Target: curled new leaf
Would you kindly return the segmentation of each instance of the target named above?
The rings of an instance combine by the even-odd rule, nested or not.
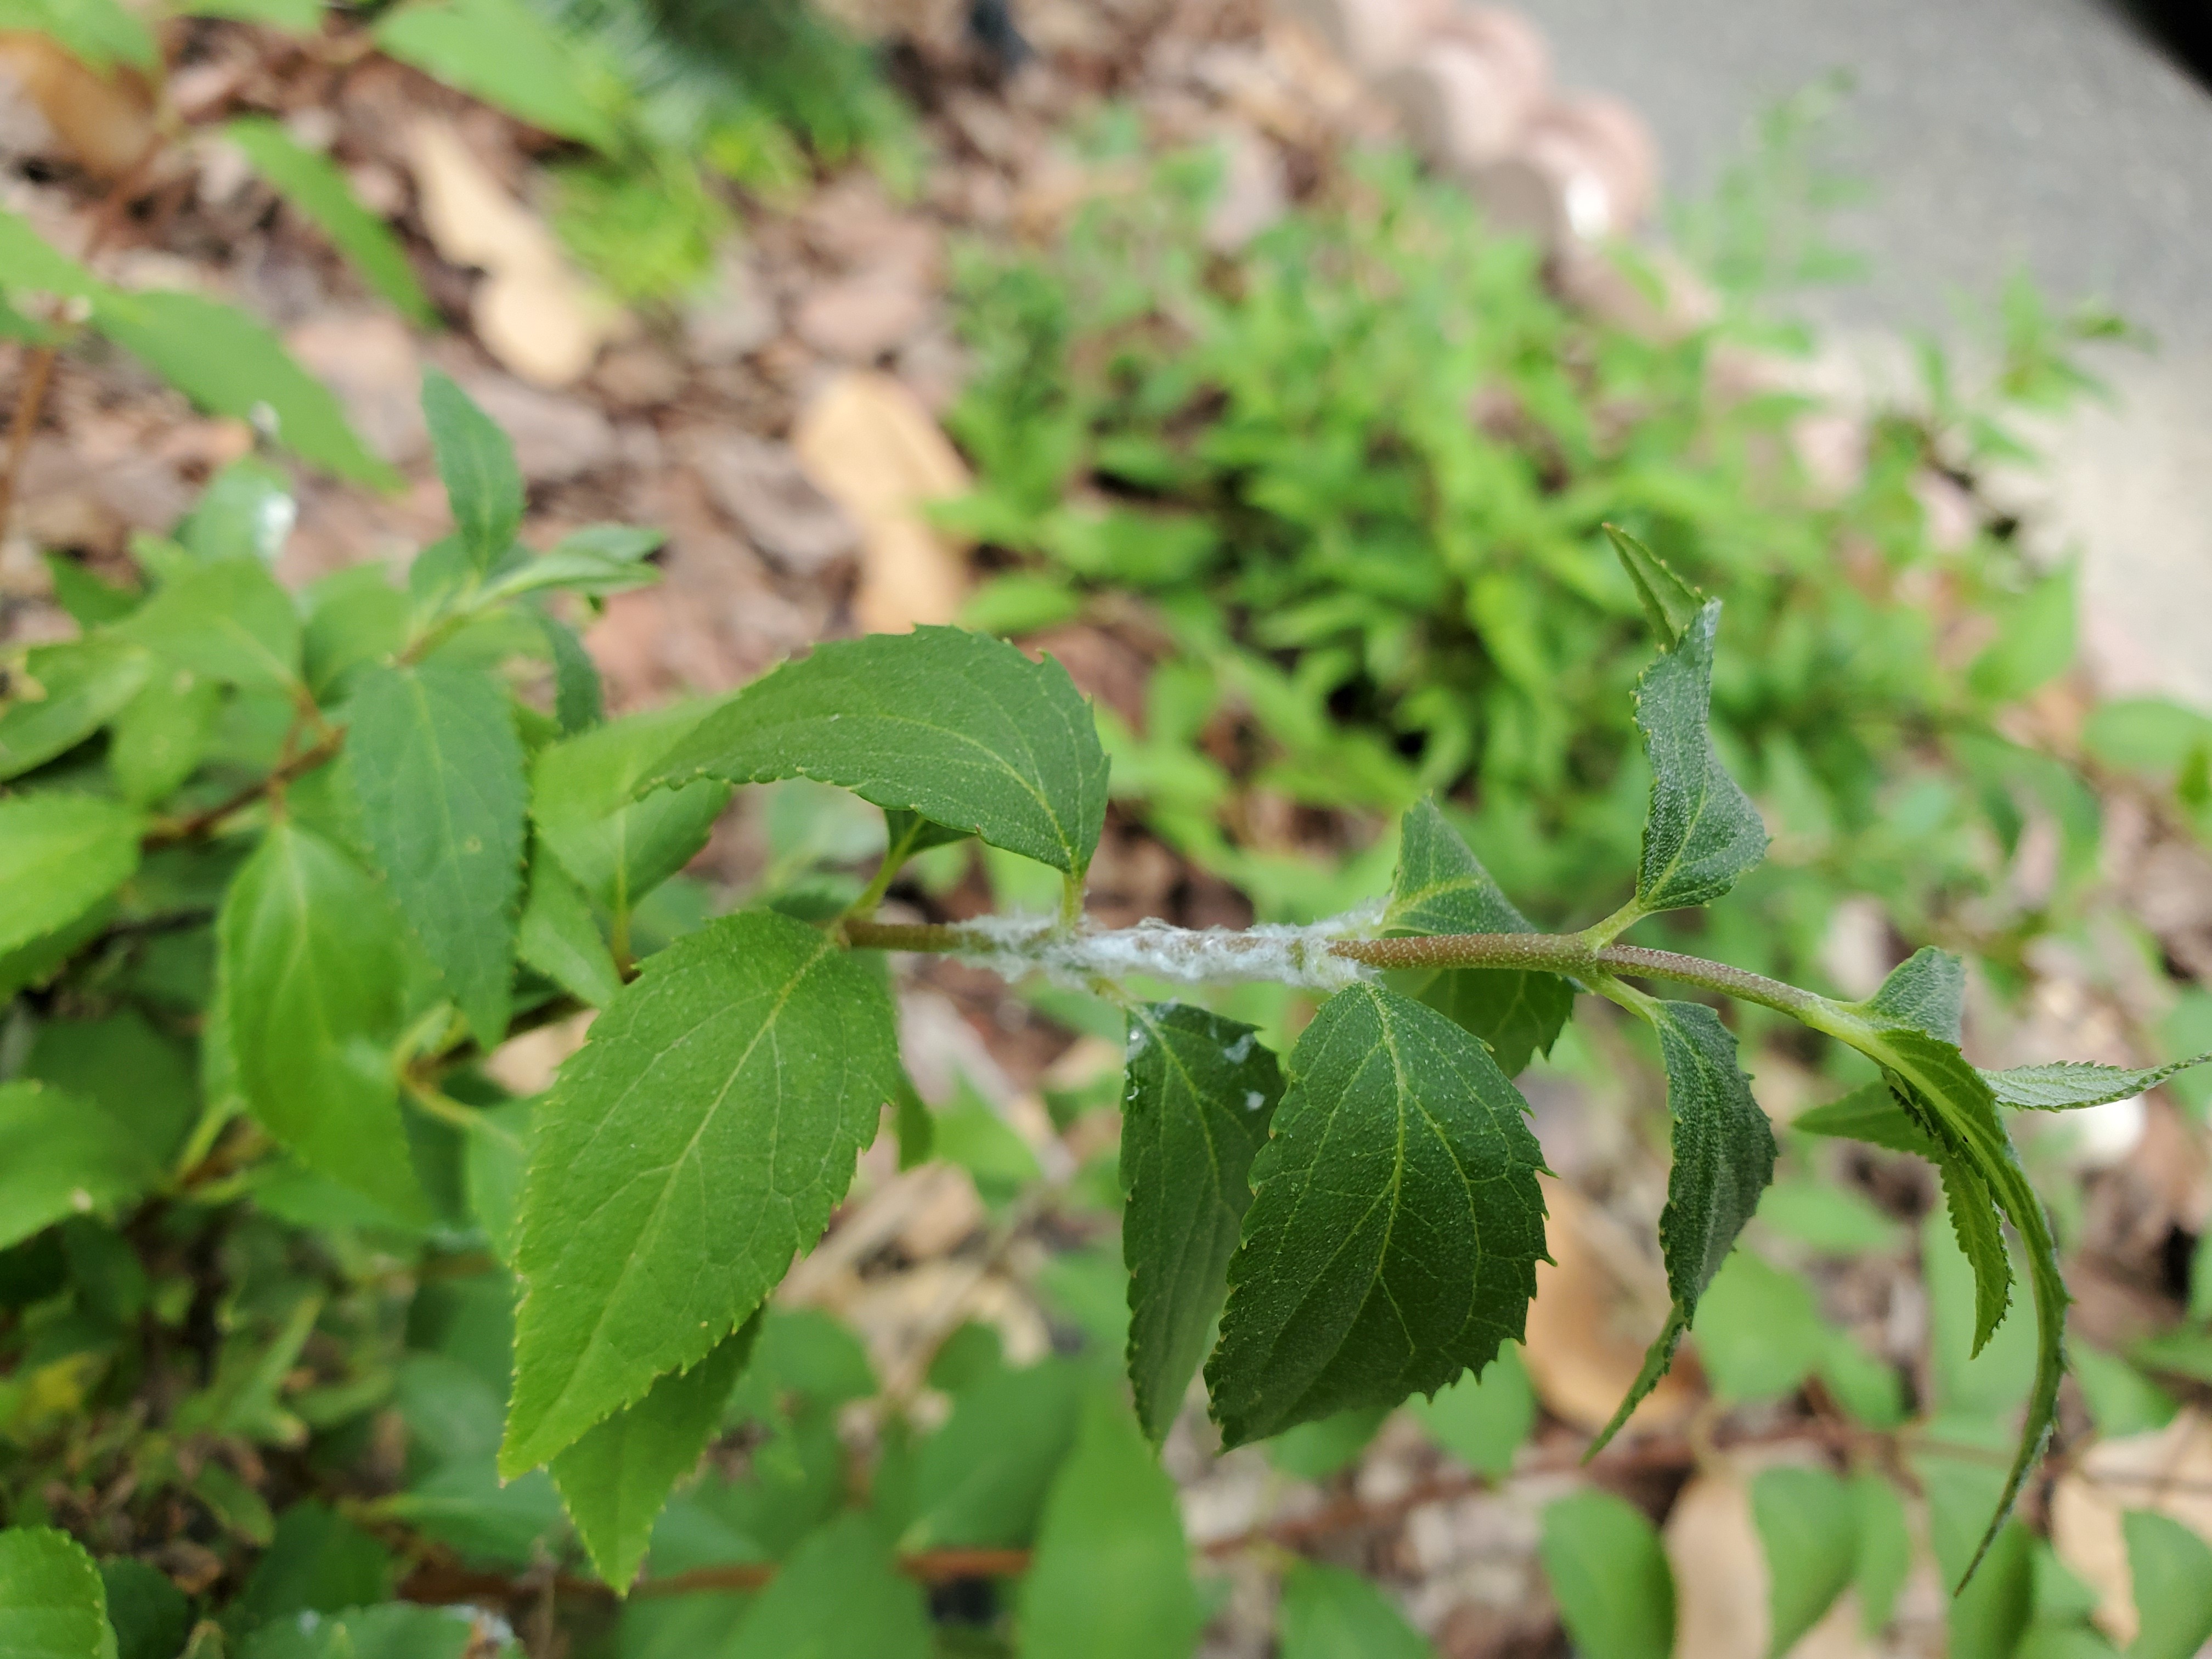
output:
[[[1395,1406],[1413,1392],[1430,1393],[1493,1358],[1502,1340],[1520,1340],[1543,1245],[1543,1202],[1535,1176],[1542,1160],[1521,1097],[1480,1043],[1437,1012],[1382,988],[1362,983],[1332,997],[1297,1041],[1272,1137],[1253,1164],[1255,1194],[1230,1273],[1231,1291],[1219,1345],[1206,1369],[1216,1414],[1231,1446],[1356,1406]]]
[[[1079,877],[1089,866],[1103,822],[1108,767],[1089,706],[1056,661],[1032,662],[1012,645],[951,628],[923,627],[910,633],[826,643],[757,681],[714,711],[666,756],[647,785],[680,784],[707,775],[744,784],[799,776],[841,786],[886,809],[902,809]]]
[[[1705,602],[1698,591],[1681,580],[1662,559],[1640,540],[1609,523],[1602,527],[1637,592],[1640,604],[1662,647],[1671,649],[1694,623]]]

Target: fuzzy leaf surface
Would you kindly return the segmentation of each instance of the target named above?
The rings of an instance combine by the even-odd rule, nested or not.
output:
[[[1880,1026],[1915,1030],[1955,1045],[1961,1040],[1965,992],[1965,964],[1960,956],[1931,946],[1922,948],[1889,973],[1875,995],[1857,1006],[1856,1010]]]
[[[709,777],[638,798],[638,789],[664,753],[701,720],[698,704],[679,704],[634,714],[564,739],[541,750],[533,763],[532,810],[544,843],[585,891],[613,911],[623,912],[678,871],[701,849],[733,792],[729,783]]]
[[[1771,1129],[1737,1062],[1737,1042],[1711,1008],[1698,1004],[1660,1001],[1647,1012],[1660,1041],[1672,1127],[1668,1198],[1661,1215],[1660,1233],[1674,1315],[1651,1352],[1638,1380],[1598,1443],[1609,1437],[1663,1373],[1673,1349],[1693,1320],[1698,1300],[1724,1261],[1771,1178],[1777,1152]]]
[[[1536,931],[1507,897],[1431,797],[1407,811],[1401,821],[1399,862],[1382,932],[1396,936],[1475,933],[1529,933]],[[1392,988],[1416,998],[1465,1027],[1486,1043],[1508,1076],[1518,1075],[1536,1052],[1548,1052],[1572,1010],[1574,988],[1561,975],[1534,969],[1401,969],[1389,977]]]
[[[512,545],[524,512],[524,487],[511,442],[504,431],[483,411],[451,378],[434,368],[424,372],[422,404],[439,473],[445,487],[456,532],[469,563],[480,572],[488,570]]]
[[[2095,1106],[2141,1094],[2184,1071],[2212,1060],[2212,1051],[2154,1068],[2136,1070],[2087,1062],[2060,1062],[2031,1065],[1982,1073],[2000,1105],[2016,1109],[2055,1111]]]
[[[223,136],[244,152],[257,171],[298,210],[322,230],[376,290],[412,323],[428,327],[436,319],[399,243],[386,222],[359,202],[343,173],[326,155],[302,147],[276,120],[255,116],[234,120],[224,126]]]
[[[600,1577],[620,1591],[635,1578],[654,1524],[675,1482],[695,1469],[750,1353],[761,1322],[756,1315],[690,1370],[662,1376],[642,1399],[599,1424],[552,1461],[551,1475]]]
[[[516,1383],[501,1464],[510,1476],[550,1459],[617,1409],[641,1397],[661,1374],[696,1364],[756,1310],[798,1254],[817,1239],[901,1078],[893,1013],[883,981],[815,929],[772,912],[747,912],[712,922],[658,953],[601,1014],[542,1108],[524,1200],[516,1267],[526,1285],[517,1317]]]
[[[903,809],[1074,875],[1088,868],[1103,821],[1108,768],[1090,708],[1057,661],[1032,662],[1012,645],[955,629],[924,626],[908,635],[879,635],[817,646],[807,658],[786,664],[720,706],[665,757],[650,781],[667,785],[710,775],[743,784],[801,775],[848,788],[884,809]]]
[[[118,1644],[108,1618],[105,1585],[91,1556],[68,1534],[45,1528],[19,1528],[0,1532],[0,1653],[7,1659],[116,1659]]]
[[[125,641],[97,637],[31,648],[26,654],[22,673],[10,675],[9,696],[0,710],[0,781],[14,778],[62,754],[82,742],[131,703],[145,685],[153,665],[149,653]]]
[[[232,557],[191,571],[165,586],[142,607],[112,628],[113,634],[145,647],[169,661],[216,681],[250,689],[283,690],[298,683],[301,659],[302,626],[291,597],[258,561]]]
[[[1020,1589],[1017,1653],[1024,1659],[1117,1659],[1141,1654],[1147,1659],[1185,1659],[1194,1650],[1204,1619],[1193,1581],[1175,1488],[1137,1425],[1118,1401],[1101,1392],[1086,1400],[1073,1449],[1053,1483],[1029,1571]]]
[[[0,951],[12,951],[75,921],[130,878],[138,866],[144,822],[139,813],[94,796],[53,793],[0,799]]]
[[[312,1168],[408,1217],[424,1211],[401,1115],[390,1050],[401,1018],[404,968],[398,924],[382,890],[331,843],[294,821],[272,826],[234,878],[217,920],[219,998],[238,1086],[256,1119]]]
[[[1227,1268],[1251,1194],[1248,1174],[1283,1091],[1279,1066],[1251,1026],[1187,1005],[1155,1004],[1130,1012],[1120,1166],[1128,1194],[1122,1232],[1131,1313],[1127,1361],[1139,1422],[1155,1442],[1164,1439],[1204,1354],[1225,1295]]]
[[[1759,812],[1724,767],[1712,743],[1708,726],[1713,653],[1721,608],[1718,600],[1706,603],[1677,640],[1644,671],[1637,685],[1635,716],[1654,775],[1637,885],[1637,898],[1647,913],[1701,905],[1722,896],[1764,857],[1768,840]]]
[[[486,1051],[503,1039],[508,1018],[526,813],[524,755],[506,693],[484,671],[433,665],[376,670],[363,678],[354,698],[346,753],[359,800],[362,828],[398,907],[444,979],[447,989]]]
[[[1637,538],[1609,524],[1602,528],[1636,590],[1643,609],[1662,647],[1672,647],[1695,623],[1704,602],[1698,592],[1680,579],[1667,563]]]
[[[1540,1150],[1527,1121],[1528,1105],[1479,1041],[1434,1010],[1382,987],[1358,984],[1326,1002],[1295,1047],[1271,1138],[1252,1165],[1255,1193],[1229,1274],[1231,1288],[1220,1344],[1206,1369],[1216,1413],[1232,1447],[1352,1407],[1395,1406],[1413,1392],[1429,1393],[1492,1359],[1501,1341],[1521,1340],[1544,1238]]]
[[[0,1249],[10,1246],[73,1214],[104,1209],[136,1197],[155,1184],[161,1174],[143,1139],[96,1103],[34,1080],[0,1084]]]

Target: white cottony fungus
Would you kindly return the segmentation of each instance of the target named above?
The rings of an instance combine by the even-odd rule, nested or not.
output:
[[[1321,992],[1340,990],[1366,975],[1368,969],[1328,948],[1338,940],[1364,936],[1380,915],[1371,907],[1307,926],[1263,924],[1240,933],[1218,927],[1195,931],[1152,920],[1125,929],[1062,932],[1052,919],[1024,916],[984,917],[962,925],[963,945],[953,952],[959,959],[1014,981],[1036,972],[1061,983],[1085,988],[1097,981],[1147,977],[1189,986],[1267,981]]]

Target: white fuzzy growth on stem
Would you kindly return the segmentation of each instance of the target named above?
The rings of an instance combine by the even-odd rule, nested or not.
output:
[[[1241,932],[1218,928],[1193,930],[1149,920],[1127,929],[1062,932],[1049,920],[1024,916],[982,917],[962,925],[957,958],[1013,981],[1037,971],[1062,984],[1082,988],[1139,976],[1190,985],[1265,981],[1326,992],[1339,991],[1368,975],[1363,965],[1328,950],[1338,940],[1362,936],[1380,916],[1379,906],[1304,927],[1265,923]]]

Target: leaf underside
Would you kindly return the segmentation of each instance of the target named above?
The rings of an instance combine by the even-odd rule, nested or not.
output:
[[[1395,1405],[1413,1392],[1431,1393],[1494,1357],[1500,1341],[1521,1339],[1543,1241],[1543,1203],[1535,1177],[1542,1162],[1522,1099],[1480,1042],[1432,1009],[1379,986],[1359,984],[1328,1001],[1297,1042],[1272,1137],[1253,1164],[1255,1194],[1229,1275],[1231,1288],[1219,1345],[1206,1369],[1216,1414],[1231,1446],[1355,1407]]]
[[[1719,601],[1706,603],[1677,641],[1646,669],[1637,684],[1635,716],[1654,775],[1637,885],[1637,899],[1646,913],[1700,905],[1722,896],[1764,857],[1768,840],[1759,811],[1727,770],[1713,745],[1708,727],[1713,651],[1720,612]]]
[[[1982,1073],[1999,1104],[2014,1109],[2056,1111],[2095,1106],[2142,1094],[2180,1073],[2212,1060],[2212,1051],[2154,1068],[2135,1070],[2087,1062],[2059,1062],[2032,1065]]]

